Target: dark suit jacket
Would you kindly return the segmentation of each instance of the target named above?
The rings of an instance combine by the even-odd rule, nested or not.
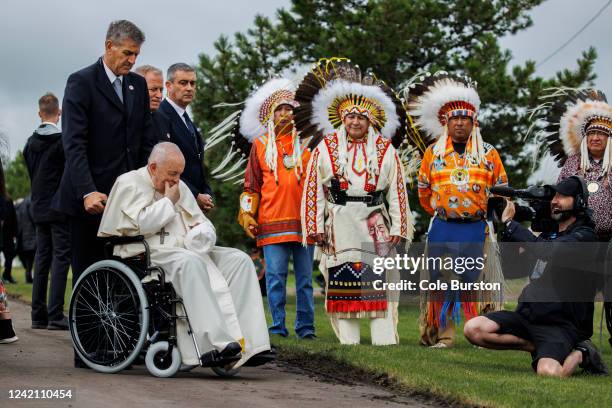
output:
[[[33,217],[35,223],[41,223],[60,222],[65,221],[65,215],[58,213],[52,209],[52,199],[59,187],[65,167],[65,159],[60,132],[49,134],[40,134],[35,131],[26,144],[23,153],[31,182],[31,205]],[[40,125],[39,129],[45,129],[44,125]]]
[[[86,216],[83,204],[84,195],[96,191],[108,194],[117,177],[125,172],[136,169],[144,165],[152,147],[150,142],[154,141],[147,86],[143,77],[133,73],[126,74],[123,79],[124,104],[120,100],[107,77],[101,57],[96,63],[70,75],[67,81],[62,108],[62,141],[66,158],[66,165],[59,189],[54,198],[53,208],[72,216]]]
[[[195,196],[199,194],[206,194],[213,195],[212,191],[207,182],[203,163],[204,151],[204,144],[200,133],[196,127],[197,145],[182,119],[168,101],[164,99],[161,103],[159,109],[153,113],[153,122],[156,128],[155,132],[158,137],[158,142],[170,142],[174,143],[179,147],[185,158],[185,169],[181,178],[187,185]]]

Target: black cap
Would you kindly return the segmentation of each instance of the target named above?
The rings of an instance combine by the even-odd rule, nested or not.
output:
[[[582,184],[577,177],[570,177],[563,180],[555,185],[549,186],[556,192],[563,195],[575,197],[584,194]]]

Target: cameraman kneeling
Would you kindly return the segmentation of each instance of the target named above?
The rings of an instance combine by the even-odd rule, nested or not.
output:
[[[586,293],[595,295],[595,288],[586,272],[578,266],[590,256],[579,249],[580,245],[571,245],[577,242],[592,242],[597,240],[593,223],[587,208],[588,193],[579,177],[571,177],[552,187],[556,193],[551,202],[552,217],[559,223],[559,233],[553,238],[536,237],[525,227],[513,220],[516,206],[509,201],[501,217],[505,227],[502,237],[504,241],[555,244],[525,245],[525,252],[546,262],[546,266],[540,277],[530,282],[522,291],[516,311],[498,311],[474,318],[465,324],[464,334],[471,343],[485,348],[522,350],[532,353],[532,368],[540,375],[560,377],[570,376],[579,365],[592,374],[607,375],[608,371],[598,351],[589,340],[592,334],[594,306],[593,302],[542,301],[552,292],[558,291],[559,287],[585,289]],[[530,253],[536,247],[535,253]]]

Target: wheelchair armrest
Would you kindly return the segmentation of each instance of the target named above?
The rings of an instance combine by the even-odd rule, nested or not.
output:
[[[144,235],[139,235],[135,236],[122,236],[105,238],[105,253],[107,257],[112,257],[114,247],[118,245],[122,245],[134,243],[142,243],[144,250],[146,266],[149,267],[150,265],[150,251],[149,246],[145,239]]]
[[[110,237],[106,239],[109,245],[113,246],[141,242],[145,239],[143,235],[138,235],[136,236],[124,236]]]

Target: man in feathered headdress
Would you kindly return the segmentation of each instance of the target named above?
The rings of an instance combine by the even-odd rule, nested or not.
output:
[[[239,127],[235,132],[235,138],[239,135],[252,145],[235,140],[241,150],[250,149],[244,184],[244,191],[240,198],[239,222],[248,236],[257,240],[257,245],[263,249],[266,266],[266,281],[268,302],[273,321],[269,328],[269,333],[287,336],[288,331],[285,325],[286,286],[289,258],[293,258],[296,281],[297,315],[295,322],[295,331],[298,338],[315,339],[314,316],[314,303],[312,283],[313,246],[303,247],[301,243],[303,239],[300,215],[300,204],[303,187],[303,172],[310,157],[310,151],[307,147],[313,137],[299,138],[293,124],[293,110],[297,105],[292,84],[288,79],[273,79],[263,85],[247,99],[239,120]]]
[[[488,259],[489,266],[482,267],[484,258],[484,242],[490,228],[485,221],[490,187],[507,183],[507,177],[498,153],[493,146],[483,141],[478,125],[477,114],[480,104],[480,99],[473,82],[468,78],[459,78],[443,72],[421,76],[422,83],[412,85],[408,89],[408,113],[414,120],[414,124],[434,142],[425,151],[418,177],[418,192],[421,205],[433,217],[428,234],[428,254],[430,258],[450,256],[474,258],[473,267],[445,271],[434,263],[428,271],[430,281],[441,279],[455,279],[465,282],[473,282],[483,279],[484,270],[497,273],[495,280],[501,280],[501,271],[494,266],[493,259]],[[429,293],[429,301],[422,303],[420,324],[421,328],[421,344],[438,348],[453,346],[455,335],[454,322],[460,322],[461,307],[467,320],[479,314],[479,305],[475,293],[448,291]]]
[[[388,291],[381,289],[381,283],[392,271],[378,275],[373,269],[372,254],[379,257],[389,255],[392,248],[403,240],[412,240],[413,227],[406,189],[403,166],[390,139],[401,141],[405,133],[405,112],[400,101],[390,88],[370,74],[364,75],[346,59],[320,60],[306,76],[298,88],[295,99],[301,104],[296,110],[296,124],[301,133],[312,134],[318,131],[325,135],[322,142],[313,151],[307,171],[302,206],[302,219],[305,237],[310,237],[322,247],[320,267],[327,281],[326,310],[331,319],[333,329],[342,344],[358,344],[360,340],[360,318],[370,318],[372,343],[376,345],[398,344],[399,339],[397,328],[397,301],[390,300]]]

